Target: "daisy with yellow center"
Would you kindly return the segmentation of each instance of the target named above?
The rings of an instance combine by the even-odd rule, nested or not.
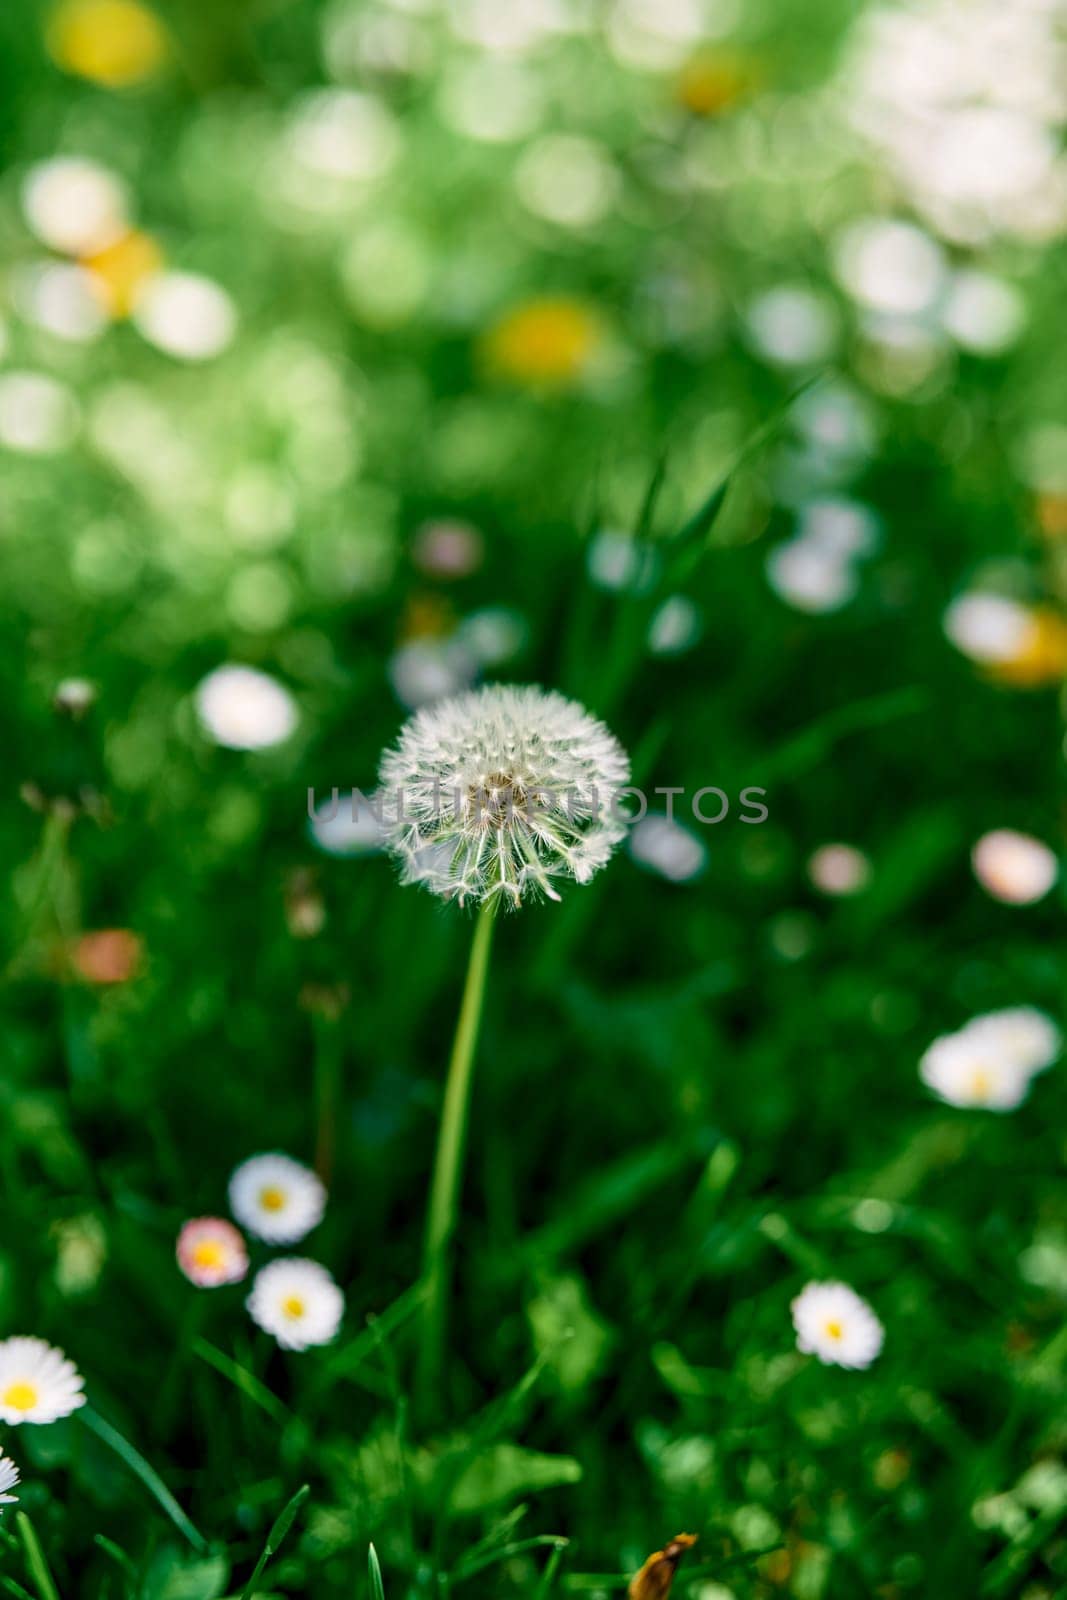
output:
[[[270,1263],[258,1272],[246,1304],[253,1321],[276,1339],[281,1348],[298,1351],[331,1342],[337,1334],[344,1313],[344,1295],[328,1271],[316,1262],[301,1258],[284,1258]]]
[[[572,297],[545,297],[531,299],[507,312],[487,334],[483,348],[487,369],[495,375],[538,388],[553,389],[566,388],[580,381],[605,341],[600,319],[585,303]]]
[[[248,1268],[248,1255],[243,1237],[236,1227],[224,1219],[207,1217],[187,1220],[180,1231],[176,1248],[178,1265],[187,1279],[198,1287],[210,1288],[241,1281],[246,1275]]]
[[[17,1336],[0,1341],[0,1420],[9,1424],[30,1423],[48,1423],[68,1415],[84,1404],[83,1381],[73,1364],[60,1351],[39,1338]]]
[[[271,1153],[253,1157],[238,1167],[231,1177],[229,1188],[230,1207],[237,1221],[251,1234],[271,1244],[291,1244],[303,1239],[322,1218],[327,1191],[315,1173],[284,1154]]]
[[[46,36],[49,51],[56,64],[64,70],[110,89],[124,88],[141,82],[154,74],[167,58],[167,37],[156,14],[135,0],[65,0],[51,13]]]
[[[0,1452],[0,1506],[16,1503],[18,1497],[8,1492],[18,1485],[20,1477],[19,1472],[14,1463]]]
[[[856,1369],[868,1367],[880,1353],[884,1340],[884,1329],[869,1305],[846,1284],[838,1282],[814,1282],[808,1284],[791,1305],[798,1349],[807,1354],[814,1354],[820,1362]]]
[[[1028,1095],[1033,1077],[1054,1062],[1062,1046],[1058,1028],[1041,1011],[1022,1005],[980,1015],[958,1030],[935,1039],[921,1057],[919,1069],[922,1082],[947,1104],[1002,1112],[1015,1109]]]

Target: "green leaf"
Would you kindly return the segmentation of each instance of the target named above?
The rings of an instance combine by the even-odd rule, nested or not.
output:
[[[452,1487],[449,1506],[455,1514],[474,1514],[518,1496],[578,1482],[582,1476],[580,1464],[572,1457],[539,1453],[508,1443],[501,1443],[482,1453],[467,1465]]]
[[[77,1414],[85,1426],[112,1449],[137,1477],[186,1539],[199,1553],[207,1550],[207,1542],[192,1523],[156,1472],[140,1454],[117,1430],[90,1407],[85,1407]]]
[[[53,1578],[31,1522],[24,1512],[20,1511],[16,1515],[16,1524],[23,1545],[28,1573],[36,1587],[40,1600],[59,1600],[59,1595]]]
[[[151,1565],[141,1593],[141,1600],[219,1600],[225,1593],[229,1578],[229,1562],[221,1556],[190,1560],[172,1547],[168,1547],[158,1553]]]
[[[310,1494],[310,1486],[304,1484],[291,1498],[275,1521],[268,1535],[264,1549],[249,1580],[241,1594],[241,1600],[250,1600],[259,1578],[287,1535],[300,1509]]]
[[[591,1380],[602,1363],[612,1338],[611,1330],[591,1306],[584,1281],[575,1273],[547,1279],[538,1293],[526,1307],[536,1352],[545,1355],[548,1366],[563,1389],[572,1392],[580,1390]]]

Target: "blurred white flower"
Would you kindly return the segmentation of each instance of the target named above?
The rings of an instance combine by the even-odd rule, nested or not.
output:
[[[806,1354],[814,1354],[820,1362],[852,1369],[862,1369],[870,1366],[880,1353],[884,1342],[884,1329],[868,1303],[846,1284],[838,1282],[810,1282],[790,1305],[799,1350]]]
[[[1033,837],[1008,829],[998,829],[987,833],[978,840],[972,852],[973,870],[980,885],[994,898],[1005,903],[1019,905],[1034,904],[1046,896],[1057,881],[1059,874],[1059,859],[1047,845]]]
[[[259,750],[284,742],[295,730],[298,718],[296,704],[288,690],[275,679],[264,673],[244,665],[224,665],[214,670],[198,685],[195,698],[198,717],[205,732],[219,745],[238,750]]]
[[[248,1269],[248,1256],[243,1235],[230,1223],[222,1218],[203,1217],[187,1220],[181,1228],[176,1245],[177,1261],[184,1276],[197,1287],[210,1288],[238,1282],[244,1278]]]
[[[484,541],[478,529],[471,524],[452,519],[439,519],[422,524],[416,532],[412,547],[412,559],[418,569],[431,577],[448,579],[466,577],[481,565],[484,554]]]
[[[396,747],[383,755],[379,777],[387,830],[386,847],[400,861],[403,883],[420,883],[443,898],[480,903],[502,894],[517,904],[527,895],[540,893],[559,900],[552,880],[567,877],[584,884],[605,864],[625,833],[625,821],[616,811],[617,792],[629,781],[629,762],[610,730],[576,703],[538,688],[491,685],[419,712],[403,727]]]
[[[460,60],[445,67],[440,77],[439,106],[442,119],[454,129],[472,139],[492,143],[511,143],[532,134],[544,115],[544,92],[537,74],[522,63],[491,58]]]
[[[218,356],[231,342],[236,329],[236,312],[230,296],[213,280],[189,272],[163,271],[151,276],[137,295],[133,311],[133,321],[144,338],[167,354],[184,361],[202,361]]]
[[[1022,296],[1013,285],[989,273],[968,269],[953,274],[940,315],[942,325],[959,346],[977,355],[998,355],[1018,340],[1026,323],[1026,307]]]
[[[659,556],[654,547],[623,532],[604,529],[593,537],[587,548],[587,569],[590,581],[598,587],[609,591],[642,593],[651,588],[659,568]]]
[[[338,794],[335,807],[332,794],[326,798],[316,797],[316,814],[309,819],[309,830],[315,843],[328,854],[339,857],[360,856],[374,853],[382,847],[382,827],[371,805],[354,790]]]
[[[943,292],[947,279],[947,268],[943,251],[936,241],[913,223],[874,217],[852,222],[834,243],[834,268],[839,281],[854,300],[873,311],[898,316],[914,316],[929,310]]]
[[[970,1021],[962,1031],[973,1040],[1009,1058],[1026,1073],[1035,1074],[1046,1070],[1058,1057],[1062,1048],[1062,1035],[1056,1025],[1046,1014],[1032,1006],[1015,1006],[981,1014]]]
[[[300,1241],[320,1222],[325,1210],[326,1191],[320,1179],[311,1169],[283,1154],[274,1152],[255,1156],[240,1164],[231,1175],[228,1190],[230,1208],[237,1221],[255,1237],[272,1244],[290,1244]]]
[[[16,452],[34,455],[54,454],[68,448],[74,437],[80,419],[77,404],[68,386],[47,374],[29,371],[11,371],[0,376],[0,443]]]
[[[290,480],[275,467],[264,463],[249,463],[238,468],[227,485],[223,506],[226,523],[240,545],[254,549],[269,549],[284,543],[293,530],[296,514],[296,496]]]
[[[382,177],[394,165],[401,148],[401,136],[394,117],[387,105],[375,96],[350,89],[330,88],[314,90],[298,99],[287,134],[289,153],[307,172],[335,180],[366,182]]]
[[[699,607],[688,596],[672,595],[667,597],[657,609],[650,621],[647,637],[648,648],[653,655],[673,655],[683,653],[697,643],[703,630],[703,618]]]
[[[958,596],[947,609],[944,618],[944,627],[947,637],[963,654],[980,663],[993,663],[1011,660],[1024,648],[1032,627],[1031,613],[1023,604],[1005,597],[987,593],[973,592]]]
[[[9,1492],[19,1484],[20,1476],[19,1472],[13,1461],[0,1452],[0,1506],[17,1503],[18,1497]]]
[[[872,874],[871,863],[865,854],[851,845],[840,843],[829,843],[814,851],[808,863],[808,872],[814,886],[827,895],[846,896],[860,892],[869,884]]]
[[[75,1366],[63,1353],[40,1338],[16,1336],[0,1341],[0,1421],[13,1425],[23,1423],[50,1423],[70,1414],[84,1404],[83,1381]]]
[[[283,1349],[298,1351],[330,1343],[337,1335],[344,1312],[344,1295],[329,1272],[317,1262],[301,1258],[283,1258],[271,1262],[258,1272],[246,1303],[250,1316],[259,1327],[274,1337]]]
[[[771,586],[781,599],[796,609],[815,614],[829,613],[838,610],[853,599],[858,589],[858,583],[850,563],[818,541],[806,538],[796,538],[774,547],[766,557],[765,568]]]
[[[601,145],[576,135],[550,134],[531,143],[520,159],[515,174],[516,187],[521,200],[532,213],[561,226],[585,228],[603,220],[612,208],[619,186],[618,173]]]
[[[23,183],[21,194],[23,212],[30,228],[43,243],[62,253],[74,256],[92,255],[116,241],[127,228],[127,197],[125,187],[113,173],[93,161],[78,157],[56,157],[31,167]]]
[[[477,662],[461,639],[419,638],[404,643],[395,650],[388,660],[387,670],[394,693],[401,704],[410,709],[416,709],[446,698],[469,686],[477,676]]]
[[[1031,1075],[997,1037],[965,1027],[958,1032],[938,1037],[921,1056],[919,1072],[923,1083],[945,1102],[960,1107],[977,1107],[997,1111],[1008,1111],[1020,1105],[1028,1093]]]
[[[486,607],[471,613],[461,621],[458,631],[459,639],[482,666],[498,666],[512,659],[521,652],[527,641],[529,630],[525,618],[518,612],[505,607]]]
[[[757,351],[769,362],[784,367],[804,367],[825,361],[832,354],[838,339],[839,321],[834,303],[826,294],[805,285],[780,285],[757,296],[748,307],[746,321],[750,338]]]
[[[27,263],[13,272],[11,287],[13,300],[17,311],[24,320],[59,338],[73,342],[86,343],[98,338],[109,323],[107,303],[93,274],[78,265],[53,261]]]
[[[635,823],[629,831],[628,845],[629,853],[635,862],[672,882],[678,883],[691,881],[699,876],[706,866],[707,852],[702,842],[691,829],[666,815],[650,814]]]
[[[798,535],[801,540],[809,540],[840,559],[848,559],[870,555],[877,547],[880,534],[879,518],[870,507],[860,502],[839,496],[827,496],[808,501],[801,508],[798,524]]]

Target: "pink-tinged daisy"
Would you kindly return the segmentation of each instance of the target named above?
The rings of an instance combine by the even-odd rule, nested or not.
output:
[[[304,1238],[321,1220],[326,1203],[326,1190],[317,1175],[310,1169],[281,1153],[267,1153],[253,1157],[236,1167],[229,1184],[229,1203],[234,1216],[248,1232],[270,1244],[292,1244]]]
[[[0,1453],[0,1506],[16,1503],[18,1497],[8,1492],[19,1484],[20,1478],[18,1469],[11,1460]]]
[[[260,1328],[272,1335],[282,1348],[297,1351],[331,1342],[337,1334],[344,1313],[344,1295],[328,1271],[316,1262],[301,1258],[285,1258],[271,1262],[258,1272],[246,1304],[252,1318]]]
[[[238,1229],[225,1219],[206,1217],[187,1220],[182,1226],[176,1245],[177,1260],[182,1273],[197,1287],[210,1288],[241,1281],[246,1275],[248,1268],[248,1255],[244,1239]]]
[[[820,1362],[855,1369],[867,1368],[880,1353],[884,1340],[883,1327],[869,1305],[846,1284],[838,1282],[811,1282],[792,1303],[791,1308],[799,1351],[816,1356]]]
[[[75,1366],[62,1352],[37,1337],[12,1337],[0,1342],[0,1420],[9,1424],[29,1423],[49,1423],[68,1415],[84,1404],[83,1381]]]

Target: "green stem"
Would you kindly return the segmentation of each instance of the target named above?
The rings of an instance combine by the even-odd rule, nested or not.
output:
[[[316,1122],[315,1171],[328,1188],[332,1181],[335,1162],[337,1122],[340,1108],[342,1067],[341,1033],[336,1021],[321,1015],[314,1018]]]
[[[451,1053],[440,1124],[427,1222],[424,1255],[424,1281],[426,1289],[419,1371],[419,1389],[425,1407],[435,1410],[444,1352],[451,1269],[451,1245],[455,1229],[462,1176],[474,1059],[482,1014],[496,906],[496,899],[482,903],[477,917],[459,1015]]]

